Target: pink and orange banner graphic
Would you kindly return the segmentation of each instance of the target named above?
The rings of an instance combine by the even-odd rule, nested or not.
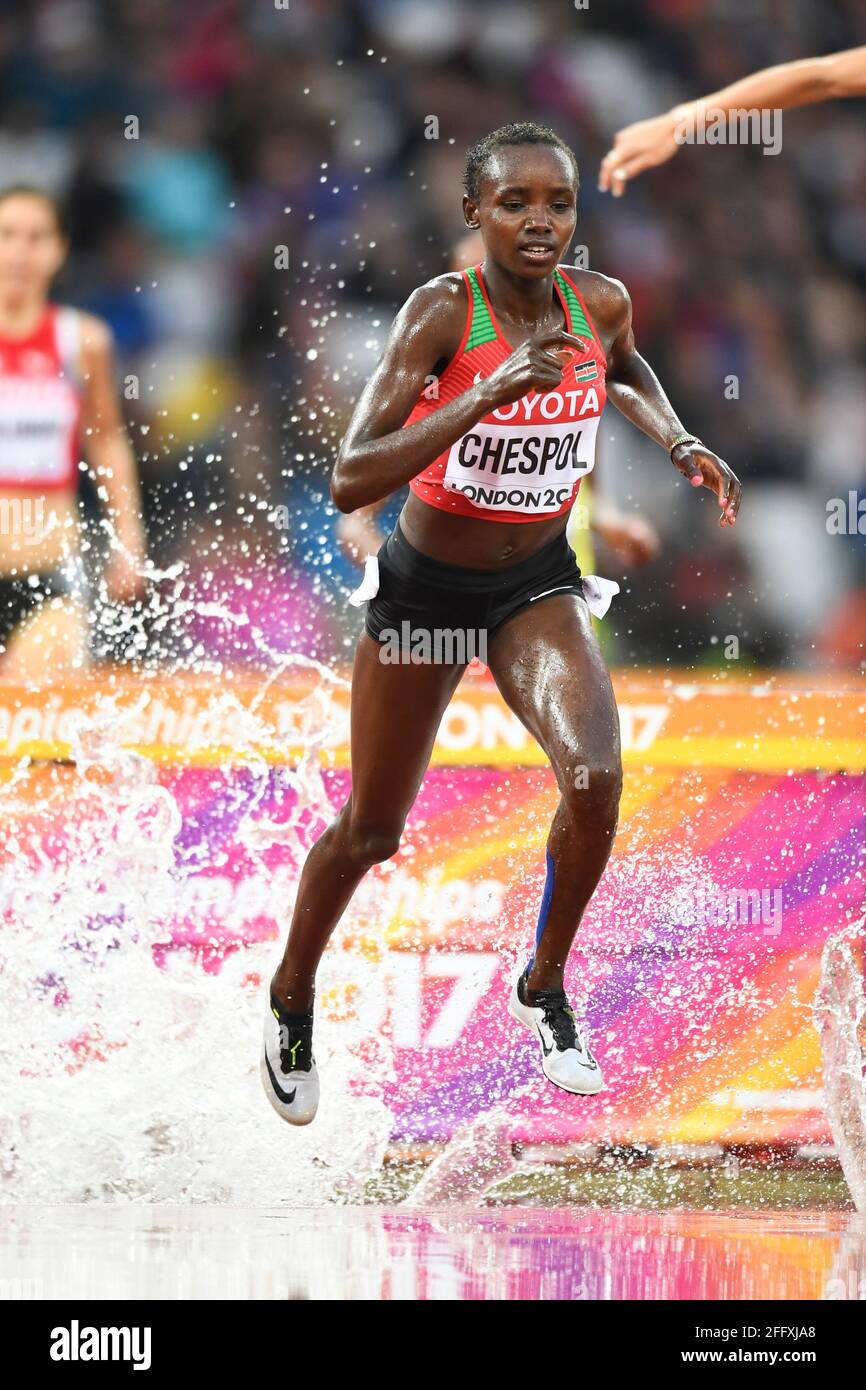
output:
[[[395,1145],[443,1141],[466,1121],[501,1104],[513,1115],[515,1137],[534,1143],[830,1144],[822,1100],[821,1052],[811,1013],[824,942],[863,913],[866,830],[866,699],[858,687],[835,689],[780,680],[689,683],[653,674],[615,678],[627,771],[616,849],[574,945],[565,981],[605,1075],[606,1089],[594,1098],[571,1096],[543,1080],[536,1045],[506,1012],[507,993],[531,946],[543,883],[545,842],[558,797],[545,757],[483,675],[464,680],[446,717],[400,853],[368,875],[330,948],[359,963],[353,989],[341,996],[390,1038],[395,1066],[381,1093],[392,1114]],[[273,941],[274,964],[293,901],[303,849],[348,795],[347,680],[311,667],[276,681],[136,680],[124,673],[31,692],[0,685],[1,869],[11,855],[30,854],[34,885],[70,847],[70,807],[81,794],[81,779],[111,781],[123,751],[147,759],[177,816],[172,843],[177,869],[157,965],[172,951],[194,952],[203,963],[202,989],[227,955]],[[0,921],[21,908],[19,875],[12,903],[0,878]]]

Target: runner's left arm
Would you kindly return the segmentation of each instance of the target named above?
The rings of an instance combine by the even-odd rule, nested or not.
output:
[[[722,509],[720,525],[733,524],[739,508],[742,488],[738,479],[726,463],[700,441],[680,445],[671,452],[673,444],[679,437],[690,433],[679,419],[653,370],[637,350],[634,337],[630,296],[621,281],[600,275],[595,278],[591,310],[593,318],[607,343],[607,397],[619,411],[670,454],[674,466],[696,486],[704,485],[715,493]]]

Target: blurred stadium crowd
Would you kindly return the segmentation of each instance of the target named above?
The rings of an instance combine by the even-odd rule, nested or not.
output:
[[[863,102],[834,103],[785,115],[779,155],[744,146],[689,149],[614,200],[596,191],[598,164],[620,126],[772,63],[866,43],[866,9],[860,0],[716,0],[592,0],[585,9],[562,0],[290,0],[203,0],[191,7],[174,0],[32,0],[23,4],[0,3],[0,182],[34,181],[64,198],[74,248],[56,296],[105,316],[116,337],[132,439],[140,461],[152,555],[158,566],[185,565],[164,591],[179,594],[177,622],[154,623],[153,640],[166,660],[182,655],[257,663],[280,651],[348,657],[362,617],[344,602],[356,572],[337,544],[327,482],[340,435],[397,307],[417,284],[440,272],[462,230],[462,170],[467,147],[493,127],[530,117],[551,124],[576,150],[583,178],[576,238],[592,268],[623,278],[633,298],[637,340],[685,423],[728,461],[746,485],[737,528],[720,530],[713,498],[684,487],[662,453],[609,407],[599,441],[605,483],[622,505],[645,512],[662,534],[662,556],[627,576],[599,549],[596,570],[620,579],[624,590],[605,622],[613,662],[725,666],[725,638],[739,636],[741,665],[861,670],[866,652],[866,536],[827,532],[827,499],[866,494],[866,147]]]

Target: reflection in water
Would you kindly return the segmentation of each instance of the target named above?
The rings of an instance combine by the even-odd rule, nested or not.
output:
[[[0,1210],[0,1285],[9,1297],[64,1298],[198,1298],[426,1300],[619,1299],[866,1299],[866,1223],[863,1216],[840,1212],[645,1212],[636,1210],[447,1207],[428,1213],[399,1206],[267,1209],[89,1206]]]

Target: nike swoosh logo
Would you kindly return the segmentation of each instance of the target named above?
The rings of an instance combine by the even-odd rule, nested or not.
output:
[[[280,1100],[286,1104],[291,1104],[296,1096],[297,1086],[294,1087],[290,1093],[283,1090],[277,1081],[266,1053],[265,1055],[266,1067],[275,1092]]]
[[[577,1049],[581,1060],[581,1064],[590,1070],[598,1070],[598,1063],[584,1046]],[[549,1056],[553,1049],[552,1045],[549,1048],[546,1044],[538,1023],[536,1023],[536,1028],[545,1056]]]
[[[598,1070],[598,1063],[594,1058],[585,1042],[579,1042],[577,1049],[576,1048],[582,1064],[589,1069]]]
[[[569,590],[573,587],[570,585],[565,586],[559,586],[557,587],[534,596],[530,598],[530,602],[535,601],[540,598],[556,592]]]

